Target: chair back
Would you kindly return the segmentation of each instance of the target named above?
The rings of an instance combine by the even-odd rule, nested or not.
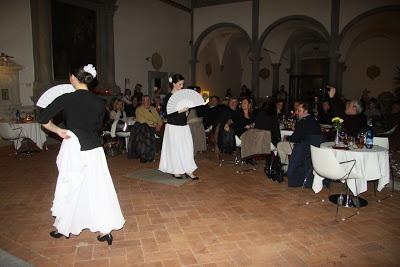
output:
[[[10,123],[6,122],[0,122],[0,136],[2,139],[10,141],[19,139],[20,137],[20,133],[21,133],[20,129],[17,129],[13,127],[12,126]]]
[[[323,178],[327,178],[333,180],[340,180],[346,176],[346,171],[344,167],[347,166],[341,166],[336,159],[333,153],[330,149],[324,148],[319,148],[311,145],[311,155],[313,167],[315,172]]]
[[[388,137],[374,137],[373,140],[373,144],[376,145],[380,146],[388,150],[389,150],[389,141]]]

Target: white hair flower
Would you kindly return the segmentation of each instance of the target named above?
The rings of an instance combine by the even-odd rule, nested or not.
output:
[[[170,78],[168,79],[171,84],[173,81],[172,77],[168,77]]]
[[[84,65],[83,69],[85,72],[90,73],[93,77],[94,78],[96,77],[97,73],[95,67],[91,64],[89,64],[85,66]]]

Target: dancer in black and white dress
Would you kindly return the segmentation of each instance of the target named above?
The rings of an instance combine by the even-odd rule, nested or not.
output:
[[[50,232],[51,237],[58,238],[64,236],[68,238],[70,234],[79,235],[83,229],[88,229],[92,232],[99,232],[98,241],[106,241],[111,246],[113,238],[110,231],[121,229],[125,223],[110,174],[98,132],[102,125],[104,114],[104,101],[90,92],[88,86],[96,76],[96,69],[91,64],[73,69],[70,73],[70,82],[77,91],[61,95],[40,112],[38,120],[45,128],[59,135],[63,140],[57,159],[57,164],[59,172],[53,204],[51,210],[55,220],[54,225],[57,230]],[[64,114],[66,129],[60,128],[50,121],[60,111]]]
[[[172,174],[176,179],[182,179],[183,175],[194,180],[199,178],[192,173],[198,168],[194,160],[193,142],[189,126],[187,124],[187,114],[188,108],[167,115],[167,123],[165,127],[161,154],[159,166],[159,170],[163,172]],[[178,73],[169,78],[169,82],[172,87],[171,91],[164,99],[164,109],[165,109],[172,94],[182,89],[184,84],[184,77]]]

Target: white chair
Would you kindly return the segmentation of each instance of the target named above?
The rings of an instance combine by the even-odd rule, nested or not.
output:
[[[387,137],[374,137],[373,140],[373,144],[376,145],[380,146],[388,150],[389,150],[389,138]],[[391,197],[393,196],[394,188],[394,181],[393,177],[390,177],[390,178],[392,182],[392,193],[385,197],[381,199],[377,198],[377,180],[374,180],[374,194],[376,201],[380,203],[381,201]],[[389,165],[390,163],[390,157],[389,159]],[[396,126],[397,128],[397,125]],[[391,170],[391,167],[390,168]]]
[[[311,146],[311,157],[314,171],[320,176],[324,178],[329,179],[333,181],[340,181],[345,183],[347,191],[346,195],[341,194],[337,195],[333,195],[328,198],[332,201],[335,200],[337,206],[336,215],[336,221],[338,216],[339,206],[342,205],[349,207],[351,203],[349,202],[353,201],[357,209],[355,213],[345,218],[340,219],[343,221],[359,213],[358,209],[359,207],[360,201],[358,197],[357,186],[356,187],[356,201],[352,200],[350,195],[350,191],[347,185],[347,179],[357,179],[354,177],[350,177],[351,172],[354,167],[356,163],[356,160],[351,160],[342,162],[338,162],[335,157],[333,153],[330,149]]]
[[[13,141],[21,141],[25,138],[21,136],[22,128],[16,126],[11,123],[4,122],[0,122],[0,136],[3,140],[12,142],[11,143],[12,149],[14,155],[17,155],[17,151],[16,142]]]

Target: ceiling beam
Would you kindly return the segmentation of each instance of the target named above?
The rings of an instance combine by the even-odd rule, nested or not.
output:
[[[209,6],[216,5],[228,4],[233,3],[249,1],[253,1],[251,0],[195,0],[193,8],[197,8]]]
[[[178,3],[174,1],[170,0],[159,0],[164,3],[172,6],[179,9],[189,13],[191,13],[192,9]]]

